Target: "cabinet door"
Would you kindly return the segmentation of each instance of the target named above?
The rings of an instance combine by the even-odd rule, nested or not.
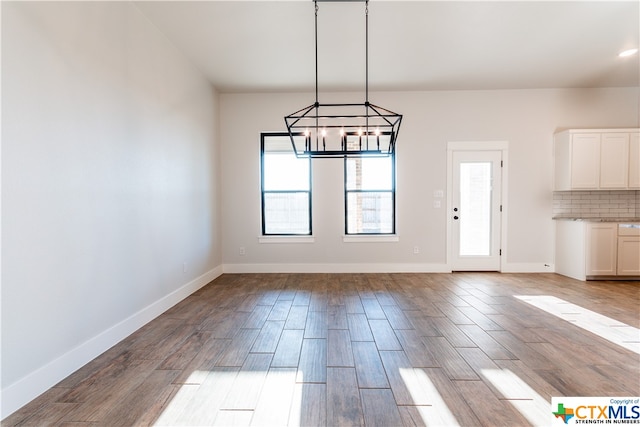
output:
[[[616,275],[617,267],[617,223],[590,223],[587,227],[586,276],[611,275]]]
[[[572,135],[571,150],[571,189],[596,189],[599,187],[600,167],[600,147],[601,135],[597,133],[587,133],[583,134],[576,134]]]
[[[625,189],[628,185],[629,147],[629,133],[604,133],[601,135],[600,154],[600,188],[607,189],[612,188]]]
[[[628,187],[635,189],[640,189],[640,133],[630,133],[629,150],[629,172]]]
[[[618,256],[617,275],[640,276],[640,237],[624,236],[618,236]]]

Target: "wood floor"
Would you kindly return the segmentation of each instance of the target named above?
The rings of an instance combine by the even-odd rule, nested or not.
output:
[[[639,282],[579,282],[553,274],[456,273],[452,274],[280,274],[224,275],[151,322],[3,421],[2,425],[63,425],[74,426],[193,425],[331,426],[350,425],[383,426],[419,425],[504,426],[549,425],[551,396],[640,396]]]

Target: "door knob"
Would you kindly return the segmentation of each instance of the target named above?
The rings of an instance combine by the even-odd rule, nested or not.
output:
[[[458,220],[459,218],[457,215],[453,217],[454,220]]]
[[[455,211],[453,212],[457,212],[458,210],[458,208],[456,207],[452,209]]]

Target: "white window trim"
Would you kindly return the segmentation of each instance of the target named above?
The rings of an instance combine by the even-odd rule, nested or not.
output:
[[[399,241],[399,237],[397,234],[383,235],[377,234],[365,235],[361,234],[355,235],[343,235],[343,242],[346,243],[390,243]]]
[[[292,243],[315,243],[315,237],[307,235],[274,235],[272,236],[259,236],[257,241],[261,244],[265,244]]]

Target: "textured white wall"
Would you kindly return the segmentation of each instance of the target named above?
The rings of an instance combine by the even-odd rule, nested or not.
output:
[[[299,264],[301,270],[342,270],[345,264],[356,264],[354,268],[399,270],[417,268],[438,270],[446,266],[446,200],[442,198],[442,209],[433,208],[433,190],[446,190],[447,174],[447,141],[509,141],[506,269],[545,271],[544,264],[554,264],[554,224],[552,220],[553,133],[564,128],[633,127],[639,125],[639,88],[613,88],[609,89],[572,89],[417,92],[386,92],[369,94],[372,102],[404,115],[397,148],[397,225],[399,243],[346,243],[342,242],[344,214],[342,161],[321,159],[313,162],[313,224],[315,243],[281,244],[259,244],[260,226],[259,135],[261,131],[285,131],[283,116],[313,102],[313,94],[221,94],[221,107],[223,166],[223,262],[228,271],[252,271],[277,268],[266,264],[286,265]],[[321,101],[362,101],[363,94],[321,94]],[[239,247],[245,247],[247,255],[239,256]],[[420,246],[420,254],[413,254],[414,246]],[[307,264],[322,264],[316,268]]]
[[[221,269],[219,200],[218,96],[206,79],[128,2],[2,2],[2,380],[4,416],[75,369],[198,286]]]

